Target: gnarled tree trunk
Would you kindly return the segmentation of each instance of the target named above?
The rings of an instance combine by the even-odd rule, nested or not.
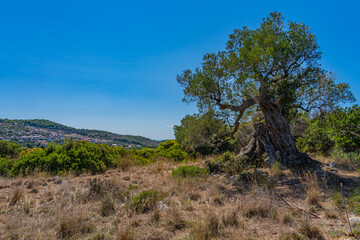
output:
[[[274,161],[279,160],[283,165],[291,168],[315,164],[317,163],[306,154],[298,151],[295,142],[295,140],[290,131],[290,127],[286,119],[282,114],[280,105],[266,101],[261,101],[259,104],[260,108],[263,113],[265,119],[265,123],[260,123],[254,124],[254,128],[253,137],[246,149],[241,153],[251,159],[255,158],[258,154],[259,144],[263,145],[264,149],[268,156],[267,162],[271,165]]]

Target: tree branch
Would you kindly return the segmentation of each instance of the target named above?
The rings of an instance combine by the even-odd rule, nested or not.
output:
[[[217,104],[220,108],[221,109],[230,109],[236,112],[239,112],[235,121],[233,129],[231,132],[228,132],[219,136],[219,140],[220,139],[226,136],[230,136],[226,138],[225,138],[215,145],[215,147],[219,147],[226,142],[234,138],[235,133],[238,131],[241,119],[246,110],[247,109],[252,106],[258,103],[259,101],[259,97],[254,97],[244,101],[240,106],[225,105],[221,104],[219,106],[218,102]]]

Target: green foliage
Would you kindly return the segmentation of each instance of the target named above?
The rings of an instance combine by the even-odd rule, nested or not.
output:
[[[49,143],[45,148],[40,148],[26,149],[20,152],[22,148],[18,145],[4,141],[2,145],[4,150],[4,156],[15,158],[10,160],[5,158],[0,157],[0,175],[8,175],[15,176],[21,174],[25,175],[37,171],[46,171],[55,174],[70,172],[78,174],[85,172],[89,172],[93,174],[103,172],[110,168],[118,167],[122,169],[126,169],[134,165],[144,165],[155,162],[159,158],[173,159],[176,161],[183,161],[187,159],[187,153],[182,151],[179,144],[174,140],[169,140],[161,144],[158,149],[145,148],[141,149],[134,149],[128,150],[121,147],[111,146],[104,144],[99,144],[83,141],[77,141],[69,140],[60,145],[53,143]]]
[[[157,157],[165,157],[179,162],[183,161],[187,159],[187,153],[182,150],[179,143],[177,141],[173,140],[167,140],[159,145],[155,152]]]
[[[321,118],[316,118],[311,121],[310,127],[306,130],[305,135],[303,138],[299,138],[297,142],[297,145],[300,150],[307,152],[317,153],[318,152],[325,153],[329,153],[330,151],[334,146],[334,142],[332,141],[331,141],[330,137],[327,133],[327,128],[325,120]]]
[[[175,138],[180,143],[182,148],[189,152],[198,152],[202,155],[207,155],[213,153],[216,149],[215,144],[217,139],[216,138],[218,135],[223,134],[229,131],[229,127],[222,120],[218,119],[215,115],[213,111],[209,111],[204,114],[200,114],[188,115],[184,117],[181,121],[181,125],[178,126],[174,126]],[[231,147],[228,143],[228,146],[222,146],[222,149]]]
[[[359,151],[353,152],[345,152],[341,150],[335,149],[331,152],[331,157],[337,159],[343,159],[350,162],[355,164],[359,164],[360,162],[360,153]]]
[[[4,176],[8,175],[8,174],[10,170],[12,165],[12,161],[8,159],[4,158],[0,158],[0,176]]]
[[[338,157],[349,158],[353,161],[359,161],[360,141],[360,108],[357,104],[349,108],[340,108],[327,115],[316,118],[312,120],[309,128],[307,129],[304,137],[299,139],[298,145],[302,150],[310,152],[321,152],[327,154],[332,150],[334,150],[334,155]],[[351,154],[345,154],[347,153],[353,153]]]
[[[5,158],[13,158],[17,156],[21,152],[22,148],[19,144],[12,142],[4,141],[0,141],[0,157]]]
[[[130,206],[138,213],[144,213],[153,210],[156,206],[158,202],[163,196],[162,194],[155,190],[145,190],[141,192],[140,191],[139,195],[133,197],[131,201]]]
[[[131,156],[131,157],[135,163],[136,163],[139,165],[145,165],[153,162],[156,161],[156,153],[154,149],[147,148],[144,148],[140,149],[134,149],[130,150]]]
[[[360,214],[360,188],[359,188],[355,190],[351,195],[348,202],[350,210],[357,214]]]
[[[194,177],[204,177],[208,175],[208,171],[206,168],[202,168],[195,166],[181,166],[176,169],[172,170],[171,176],[181,178]]]
[[[124,149],[110,146],[103,144],[96,144],[89,142],[81,141],[79,142],[69,141],[60,146],[53,143],[49,144],[43,149],[38,149],[34,151],[31,151],[26,154],[20,156],[18,160],[14,162],[11,171],[11,175],[27,174],[36,170],[39,171],[48,171],[52,173],[59,173],[71,171],[76,173],[87,172],[95,173],[104,172],[107,168],[116,167],[116,160],[126,153]]]
[[[248,163],[244,157],[239,157],[229,152],[227,152],[210,162],[207,162],[207,167],[210,173],[226,173],[230,175],[238,174],[243,172],[245,170],[252,166],[253,162],[252,164]]]
[[[332,200],[332,201],[334,205],[340,209],[344,209],[344,205],[341,192],[334,192],[330,195]]]

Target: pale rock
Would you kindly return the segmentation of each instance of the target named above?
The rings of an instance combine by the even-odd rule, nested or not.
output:
[[[169,207],[161,201],[160,201],[157,206],[157,209],[160,210],[165,210],[169,209]]]

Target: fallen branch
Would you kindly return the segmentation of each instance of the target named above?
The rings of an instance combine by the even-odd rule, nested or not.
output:
[[[321,218],[317,215],[311,212],[305,210],[298,207],[294,207],[289,204],[286,200],[274,191],[275,195],[283,201],[288,207],[288,208],[298,211],[308,214],[316,218],[320,219]]]

